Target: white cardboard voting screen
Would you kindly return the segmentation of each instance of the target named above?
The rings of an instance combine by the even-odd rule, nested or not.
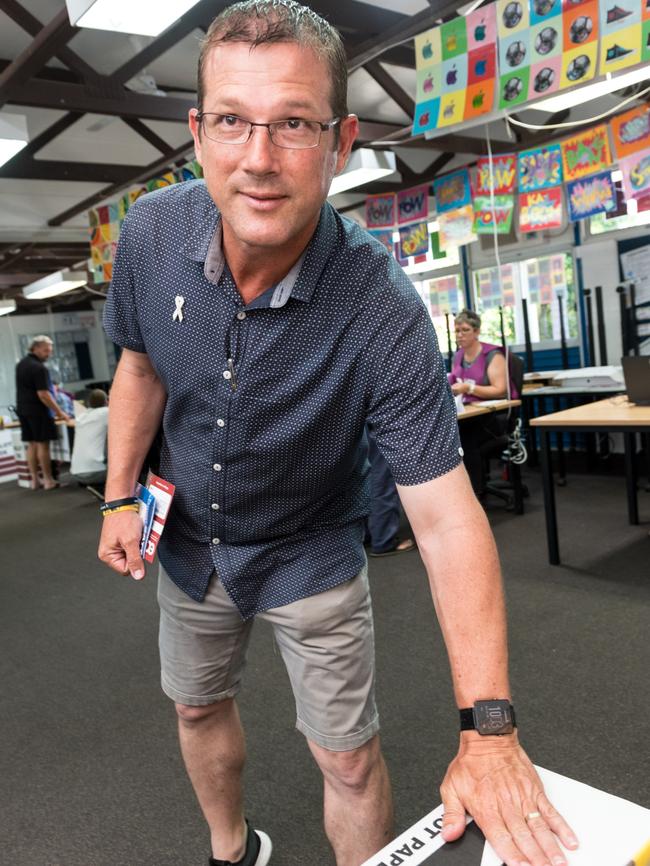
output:
[[[650,810],[628,801],[540,767],[536,767],[551,802],[563,815],[579,838],[580,846],[577,851],[566,851],[569,866],[626,866],[650,838]],[[440,805],[363,864],[363,866],[416,866],[423,863],[436,863],[435,853],[445,844],[441,833],[443,809]],[[467,862],[464,866],[501,866],[502,861],[485,842],[480,863]]]

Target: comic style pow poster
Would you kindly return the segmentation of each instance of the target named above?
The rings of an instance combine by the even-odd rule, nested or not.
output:
[[[565,182],[572,181],[603,170],[611,165],[611,156],[607,132],[607,128],[604,124],[561,142],[564,178]]]
[[[491,196],[476,196],[473,201],[474,217],[474,224],[473,229],[476,234],[493,234],[496,228],[496,234],[507,234],[511,231],[514,208],[514,195],[494,195],[494,209]]]
[[[471,204],[439,214],[438,220],[439,224],[440,245],[443,250],[464,245],[476,241],[477,237],[473,230],[474,214]]]
[[[643,199],[647,199],[650,195],[650,148],[619,161],[619,165],[623,174],[623,187],[627,199],[633,198],[638,200]]]
[[[366,223],[367,228],[377,228],[392,227],[396,221],[396,204],[395,193],[385,195],[379,194],[366,197],[365,207]]]
[[[547,229],[560,228],[562,224],[562,204],[561,187],[555,187],[529,192],[519,193],[519,225],[520,231],[525,233]]]
[[[514,192],[517,175],[517,158],[515,154],[503,154],[492,157],[492,171],[490,167],[490,159],[481,157],[477,162],[474,189],[475,195],[480,196],[489,195],[492,189],[495,195],[502,195]]]
[[[471,201],[471,193],[468,169],[463,169],[443,176],[434,180],[434,193],[436,201],[436,209],[439,214],[468,205]]]
[[[393,234],[392,230],[369,230],[369,234],[382,244],[386,248],[389,253],[393,254]]]
[[[397,192],[397,213],[399,226],[414,221],[419,221],[426,220],[429,214],[428,201],[428,185],[422,185]]]
[[[552,144],[548,146],[533,149],[519,153],[518,164],[518,181],[520,193],[532,192],[556,186],[562,182],[562,160],[560,144]]]
[[[613,211],[616,207],[616,193],[615,186],[612,181],[610,172],[603,172],[567,184],[567,195],[569,214],[569,219],[573,222],[589,217],[598,213]]]
[[[400,258],[405,259],[412,256],[424,255],[428,252],[429,246],[429,239],[428,226],[426,222],[421,222],[398,228],[400,239],[399,244]]]
[[[616,156],[619,160],[636,152],[650,147],[650,107],[644,104],[610,120]]]

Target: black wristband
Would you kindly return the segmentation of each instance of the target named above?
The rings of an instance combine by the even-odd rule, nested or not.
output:
[[[132,496],[116,500],[108,501],[104,503],[100,506],[100,512],[103,512],[126,505],[138,504],[139,500],[137,496]]]

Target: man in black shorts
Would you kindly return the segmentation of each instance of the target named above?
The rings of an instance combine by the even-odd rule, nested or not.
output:
[[[40,485],[38,472],[41,468],[43,488],[48,490],[58,486],[52,475],[49,447],[49,441],[58,439],[54,417],[67,422],[71,419],[57,404],[50,390],[50,382],[49,373],[44,362],[52,355],[53,342],[48,336],[40,335],[33,339],[28,354],[16,365],[16,398],[17,412],[21,426],[22,439],[26,444],[26,453],[31,479],[31,488],[36,490]]]

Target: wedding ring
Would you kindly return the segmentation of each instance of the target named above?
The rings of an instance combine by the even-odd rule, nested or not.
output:
[[[538,811],[534,811],[526,814],[525,819],[527,821],[533,820],[541,817],[541,813]]]

